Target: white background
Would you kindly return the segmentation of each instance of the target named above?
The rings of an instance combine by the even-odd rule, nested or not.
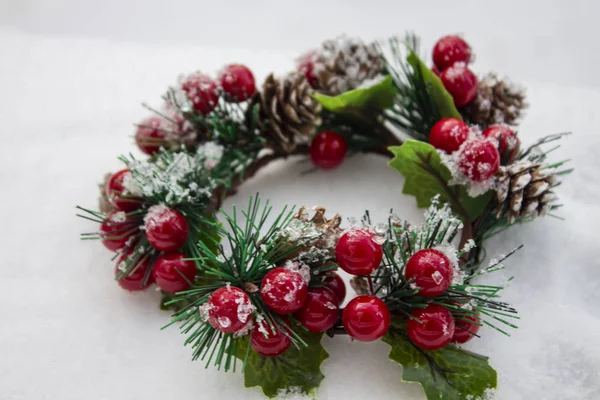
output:
[[[116,156],[131,150],[132,125],[146,114],[139,102],[158,104],[158,97],[179,73],[199,69],[210,73],[229,61],[251,65],[260,80],[270,71],[283,72],[292,68],[294,55],[342,32],[371,39],[412,29],[423,37],[426,49],[443,33],[462,32],[477,52],[476,72],[499,71],[528,86],[531,107],[519,133],[526,143],[545,134],[569,130],[575,132],[556,153],[556,159],[571,158],[576,171],[560,189],[566,221],[547,218],[528,226],[518,227],[490,243],[490,253],[504,252],[523,242],[527,246],[493,281],[516,276],[505,295],[521,312],[520,328],[509,339],[489,329],[468,348],[490,355],[492,365],[499,371],[499,399],[600,399],[600,293],[600,258],[597,253],[600,191],[598,172],[600,81],[598,48],[600,3],[594,1],[410,2],[388,1],[217,2],[185,1],[38,1],[2,2],[0,6],[0,180],[2,189],[0,245],[0,400],[41,400],[262,398],[258,389],[244,389],[241,375],[228,375],[192,362],[176,329],[159,331],[169,316],[157,310],[157,293],[127,294],[113,282],[110,255],[98,243],[79,243],[77,234],[95,227],[74,217],[74,204],[92,207],[96,204],[96,184],[105,172],[119,168]],[[238,195],[225,202],[227,209],[258,191],[278,208],[286,204],[322,205],[345,216],[360,216],[366,207],[381,219],[391,207],[412,223],[421,219],[413,199],[401,195],[402,178],[377,157],[356,156],[334,171],[297,179],[305,164],[279,163],[245,185]],[[331,356],[322,366],[326,376],[318,398],[423,399],[419,386],[400,382],[401,368],[385,359],[389,348],[382,343],[362,344],[340,338],[324,341]]]

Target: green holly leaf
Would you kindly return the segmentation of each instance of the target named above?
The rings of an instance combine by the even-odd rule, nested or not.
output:
[[[477,399],[484,396],[487,392],[496,388],[497,384],[497,372],[488,364],[488,358],[450,345],[435,351],[424,351],[419,349],[403,334],[390,331],[381,339],[392,347],[388,358],[404,366],[402,380],[420,383],[423,388],[428,399],[458,400]]]
[[[316,93],[312,96],[320,102],[323,108],[331,112],[342,114],[353,113],[361,113],[367,110],[370,112],[383,110],[392,106],[394,98],[397,94],[393,84],[392,76],[387,76],[379,82],[369,87],[349,91],[334,97]]]
[[[455,105],[452,97],[443,85],[439,77],[434,74],[419,58],[414,51],[410,50],[406,61],[412,66],[415,71],[420,71],[424,81],[430,89],[430,93],[439,111],[440,118],[447,118],[452,117],[462,120],[462,116],[458,111]]]
[[[430,206],[432,197],[439,195],[440,201],[449,203],[455,212],[462,217],[472,221],[479,216],[491,199],[493,193],[489,192],[474,198],[469,196],[464,186],[450,186],[446,183],[451,179],[451,172],[446,168],[434,147],[427,143],[414,140],[408,140],[400,146],[393,146],[388,148],[395,156],[388,164],[399,172],[406,178],[402,193],[415,196],[418,207],[423,208]]]
[[[266,396],[272,398],[283,392],[297,390],[307,395],[314,395],[324,377],[320,369],[320,365],[329,355],[321,344],[322,333],[317,334],[305,332],[297,332],[309,346],[297,348],[292,345],[281,355],[276,357],[263,357],[250,348],[244,370],[245,386],[249,387],[260,386]],[[248,337],[239,340],[237,347],[237,357],[242,360],[246,357],[248,345]]]

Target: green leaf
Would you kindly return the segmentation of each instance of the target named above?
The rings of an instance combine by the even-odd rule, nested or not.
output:
[[[275,357],[263,357],[250,348],[244,370],[245,386],[249,387],[260,386],[267,397],[276,397],[281,391],[298,390],[307,395],[314,395],[324,377],[320,369],[320,365],[329,355],[321,344],[322,333],[317,334],[313,333],[298,332],[308,346],[298,349],[292,345],[282,355]],[[239,340],[237,357],[243,360],[246,356],[248,341],[247,337]]]
[[[413,67],[415,71],[420,71],[426,84],[431,88],[431,94],[439,111],[440,118],[447,118],[452,117],[462,120],[462,117],[455,106],[453,98],[444,87],[439,77],[434,74],[419,58],[414,51],[410,50],[406,61]]]
[[[451,345],[435,351],[424,351],[419,349],[403,334],[390,331],[381,339],[392,347],[389,358],[403,366],[403,381],[419,382],[422,386],[428,399],[458,400],[475,399],[482,397],[488,389],[495,389],[497,384],[497,372],[488,364],[488,358],[474,353],[459,349]]]
[[[392,106],[396,93],[391,76],[387,76],[379,82],[370,87],[352,90],[334,97],[316,93],[313,95],[321,104],[326,110],[336,113],[354,113],[367,110],[374,111],[380,111]]]
[[[439,155],[433,146],[424,142],[412,140],[408,140],[400,146],[388,147],[395,156],[388,164],[406,177],[402,193],[415,196],[418,207],[423,208],[431,205],[431,200],[435,195],[440,195],[440,201],[449,203],[455,212],[462,217],[472,221],[480,215],[492,197],[491,191],[475,198],[470,197],[464,186],[450,186],[446,183],[451,179],[451,173],[443,164]]]

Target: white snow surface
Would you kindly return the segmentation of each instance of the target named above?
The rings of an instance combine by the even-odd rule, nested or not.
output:
[[[128,294],[113,282],[114,267],[110,254],[98,243],[78,241],[78,234],[95,230],[93,223],[75,217],[75,204],[95,208],[98,186],[105,172],[121,169],[117,155],[135,150],[132,137],[135,123],[148,114],[139,104],[143,101],[160,108],[160,95],[179,73],[217,70],[227,62],[241,62],[251,66],[260,81],[272,68],[280,74],[292,68],[296,53],[121,43],[95,39],[48,38],[0,31],[0,114],[2,122],[0,153],[2,273],[0,296],[0,398],[9,400],[42,399],[81,400],[237,398],[262,399],[259,388],[245,389],[241,375],[221,372],[190,361],[191,352],[176,328],[160,330],[170,317],[157,308],[159,295],[154,289],[140,294]],[[553,157],[571,159],[576,170],[557,190],[565,206],[559,213],[566,221],[546,217],[529,225],[515,228],[489,242],[488,253],[495,258],[524,242],[525,248],[506,262],[507,269],[490,275],[484,280],[502,282],[512,275],[516,276],[504,296],[520,310],[520,328],[509,338],[487,327],[465,348],[488,355],[499,374],[498,399],[600,399],[600,257],[598,253],[598,226],[600,222],[600,158],[595,154],[600,148],[599,91],[527,82],[531,108],[518,133],[526,144],[547,133],[573,131]],[[401,194],[403,179],[378,156],[355,156],[338,169],[299,177],[308,165],[294,160],[276,163],[245,184],[223,207],[230,212],[233,204],[246,205],[249,196],[257,192],[271,200],[276,210],[287,204],[323,205],[332,214],[360,217],[367,207],[375,221],[384,221],[390,208],[413,223],[422,222],[422,210],[416,210],[414,199]],[[345,338],[323,339],[330,356],[322,365],[326,377],[317,395],[321,399],[425,399],[419,385],[401,382],[401,367],[387,360],[388,346],[383,343],[352,343]]]

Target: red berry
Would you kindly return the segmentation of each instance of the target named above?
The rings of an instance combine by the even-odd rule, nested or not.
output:
[[[246,66],[238,64],[232,64],[225,67],[221,72],[219,76],[220,84],[226,94],[228,95],[227,100],[234,102],[240,102],[246,100],[251,97],[256,93],[255,79],[251,71]]]
[[[309,151],[311,159],[314,165],[322,169],[332,169],[340,165],[343,161],[347,152],[347,145],[345,139],[340,135],[331,131],[323,131],[316,135],[313,139],[310,145]]]
[[[186,219],[180,212],[162,205],[157,205],[149,208],[148,212],[144,219],[147,238],[151,245],[158,250],[165,252],[173,251],[178,249],[184,245],[188,236],[188,225]]]
[[[260,290],[261,296],[267,307],[276,313],[281,314],[289,314],[298,311],[303,305],[307,298],[308,292],[308,286],[302,275],[298,272],[283,267],[279,267],[271,270],[265,275],[262,281]]]
[[[210,113],[218,104],[219,95],[217,83],[209,77],[200,73],[195,73],[186,78],[181,85],[182,90],[185,92],[196,110],[203,115]]]
[[[149,266],[150,262],[150,257],[142,255],[140,259],[136,263],[136,264],[130,271],[128,275],[118,280],[118,284],[124,289],[130,291],[140,291],[146,289],[153,282],[149,278],[145,284],[144,281],[144,277]],[[128,269],[132,260],[128,262],[131,252],[123,254],[118,258],[115,269],[115,275],[118,276],[123,270]]]
[[[255,322],[252,334],[251,347],[259,354],[266,357],[272,357],[280,355],[290,346],[291,342],[290,338],[280,330],[280,328],[275,327],[275,332],[266,321],[261,322]]]
[[[201,308],[202,316],[207,319],[210,325],[221,332],[228,333],[234,333],[244,328],[251,319],[254,308],[248,295],[242,290],[236,287],[229,286],[218,289],[211,294],[207,302]]]
[[[106,184],[106,194],[110,203],[120,210],[127,211],[132,211],[141,207],[142,199],[139,198],[126,193],[123,184],[125,177],[130,174],[130,170],[124,169],[113,174]]]
[[[437,76],[440,77],[441,73],[441,72],[435,65],[431,67],[431,71]]]
[[[426,308],[414,310],[411,314],[412,318],[408,319],[407,326],[407,332],[410,339],[417,347],[426,350],[435,350],[443,347],[449,343],[454,335],[455,327],[454,320],[449,310],[442,306],[435,304],[429,304]]]
[[[376,340],[383,336],[388,330],[390,323],[390,314],[388,309],[384,302],[376,296],[370,295],[360,295],[350,301],[344,310],[342,318],[343,324],[346,331],[351,337],[359,341],[368,342]]]
[[[480,321],[478,316],[470,315],[460,316],[460,318],[455,318],[455,329],[454,334],[451,341],[454,343],[464,343],[468,341],[477,334],[480,328]]]
[[[517,153],[519,146],[519,139],[511,129],[503,125],[492,125],[483,131],[482,135],[488,138],[492,138],[498,141],[498,149],[500,156],[511,160]]]
[[[308,290],[308,298],[303,306],[294,316],[299,322],[311,332],[322,332],[327,330],[335,324],[338,318],[338,309],[339,305],[338,300],[333,291],[325,287],[321,287]]]
[[[432,146],[449,154],[459,149],[462,144],[467,140],[469,133],[469,128],[465,122],[455,118],[446,118],[437,122],[431,129],[429,137],[429,141]]]
[[[470,46],[461,38],[455,35],[450,35],[441,38],[435,45],[433,51],[433,60],[435,65],[442,71],[458,62],[462,62],[468,64],[471,60],[471,56],[472,54]]]
[[[440,295],[446,291],[450,285],[454,274],[452,265],[448,257],[438,250],[432,249],[423,249],[412,255],[408,261],[405,270],[405,275],[407,279],[414,279],[414,284],[418,286],[419,290],[418,294],[427,297],[435,297]]]
[[[176,293],[188,289],[194,281],[196,271],[196,267],[194,261],[184,259],[188,257],[180,252],[171,252],[162,254],[158,257],[154,263],[152,274],[154,281],[161,290],[170,293]]]
[[[461,150],[458,160],[458,169],[468,178],[476,182],[481,182],[490,178],[498,171],[500,164],[500,156],[498,151],[494,144],[488,140],[484,139],[478,139],[466,144]]]
[[[478,80],[474,73],[462,63],[457,63],[444,70],[441,74],[441,79],[445,88],[453,98],[456,106],[461,107],[471,103],[476,98],[478,90]]]
[[[100,226],[100,235],[102,242],[106,248],[112,251],[116,251],[123,248],[126,244],[130,237],[139,232],[139,227],[135,226],[132,222],[127,221],[125,213],[121,211],[112,211],[103,221]]]
[[[326,287],[330,289],[336,296],[340,305],[344,302],[346,295],[346,287],[341,277],[336,273],[332,273],[326,277],[324,281]]]
[[[353,229],[341,236],[337,243],[335,251],[335,255],[338,265],[346,272],[353,275],[369,275],[378,268],[382,260],[383,254],[382,246],[374,241],[375,236],[372,232],[362,229]]]
[[[313,51],[306,54],[305,56],[301,57],[298,63],[297,69],[300,74],[304,75],[311,87],[316,88],[318,85],[318,78],[314,70],[314,62],[315,52]]]
[[[150,117],[142,121],[138,125],[135,135],[135,140],[140,150],[146,154],[151,155],[159,151],[160,147],[165,145],[165,131],[166,127],[164,126],[166,121],[158,117]]]

